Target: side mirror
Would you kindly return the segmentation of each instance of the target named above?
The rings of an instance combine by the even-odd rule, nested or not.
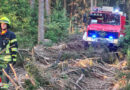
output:
[[[124,22],[127,24],[125,25],[129,25],[129,22],[128,21]]]

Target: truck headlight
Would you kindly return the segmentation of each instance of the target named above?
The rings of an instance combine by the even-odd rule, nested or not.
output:
[[[124,37],[123,33],[122,35],[121,33],[119,37]]]
[[[96,37],[95,33],[93,36],[92,34],[92,38],[96,38]]]
[[[113,36],[109,36],[109,40],[113,40]]]

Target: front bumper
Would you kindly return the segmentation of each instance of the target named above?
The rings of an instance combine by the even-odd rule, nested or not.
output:
[[[104,38],[98,38],[86,37],[88,36],[84,34],[83,36],[83,40],[89,42],[95,42],[108,43],[116,44],[117,46],[118,42],[118,39],[114,39]]]

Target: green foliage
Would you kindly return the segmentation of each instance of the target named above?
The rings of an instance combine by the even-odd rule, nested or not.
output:
[[[32,62],[28,62],[28,64],[26,64],[26,69],[30,74],[31,75],[34,77],[38,86],[42,86],[49,85],[49,81],[47,81],[47,80],[44,76],[40,76],[42,75],[38,72],[40,72],[37,68]]]
[[[62,60],[75,59],[79,58],[77,59],[79,59],[83,56],[80,56],[80,52],[76,53],[78,52],[72,51],[67,51],[69,52],[64,52],[61,57],[61,61]]]
[[[126,32],[125,39],[127,42],[128,40],[127,45],[130,45],[130,21],[128,26],[127,24],[126,27]]]
[[[66,17],[66,12],[63,8],[62,10],[58,9],[58,6],[60,9],[59,3],[57,8],[56,6],[57,9],[53,9],[52,11],[53,11],[51,16],[50,17],[50,22],[48,23],[46,23],[46,27],[47,29],[45,34],[45,38],[50,39],[54,42],[56,42],[64,40],[64,38],[66,38],[68,34],[68,30],[67,30],[69,26],[69,22],[67,16]]]
[[[130,73],[129,72],[127,73],[120,72],[118,75],[118,78],[123,78],[121,77],[126,76],[127,81],[129,82],[130,78]],[[130,84],[128,82],[127,85],[121,90],[130,90]]]
[[[16,32],[17,38],[18,38],[18,42],[20,47],[25,47],[32,46],[35,42],[36,44],[37,32],[37,16],[36,11],[38,10],[33,10],[36,12],[32,12],[32,10],[30,8],[29,1],[27,0],[2,0],[0,4],[0,12],[1,16],[0,14],[1,18],[3,16],[7,16],[11,21],[11,29],[9,30]],[[33,16],[35,15],[35,17],[31,17]]]
[[[130,90],[130,84],[127,84],[125,88],[122,90]]]
[[[116,75],[118,75],[117,78],[118,79],[122,78],[122,77],[126,76],[127,81],[129,82],[130,78],[130,72],[124,73],[125,72],[120,72]]]
[[[44,42],[43,45],[47,47],[50,47],[54,44],[51,42]]]
[[[130,67],[130,48],[128,48],[127,51],[127,57],[128,67]]]
[[[126,28],[125,32],[126,34],[124,38],[121,38],[120,42],[121,40],[120,45],[120,47],[121,45],[126,53],[127,51],[127,50],[130,46],[130,23],[129,21],[127,26],[126,24]]]
[[[24,57],[26,56],[22,57],[23,54],[21,55],[20,51],[17,55],[16,67],[17,66],[23,66],[24,61]]]
[[[30,80],[25,80],[25,86],[26,90],[36,90],[38,88],[33,85],[32,84]]]
[[[129,65],[130,67],[130,22],[128,20],[128,25],[126,25],[126,28],[125,32],[126,34],[124,38],[121,38],[120,42],[121,40],[120,45],[122,48],[123,46],[123,51],[126,55],[127,54],[128,67]]]

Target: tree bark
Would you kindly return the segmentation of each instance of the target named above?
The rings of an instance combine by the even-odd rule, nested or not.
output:
[[[34,9],[35,1],[36,0],[30,0],[30,6],[33,10]]]
[[[39,0],[39,11],[38,24],[38,44],[43,43],[44,39],[44,0]]]
[[[130,0],[126,0],[126,11],[127,17],[130,21],[130,10],[129,12],[130,8]]]
[[[66,11],[66,0],[64,0],[64,8]]]
[[[97,7],[97,0],[95,0],[95,7]]]
[[[48,18],[50,15],[50,0],[46,0],[46,11]]]
[[[91,12],[93,9],[93,0],[91,0]]]

